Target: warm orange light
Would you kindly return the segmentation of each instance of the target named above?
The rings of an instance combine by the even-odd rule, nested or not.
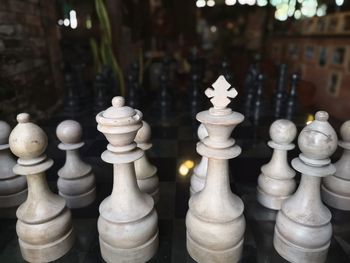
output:
[[[308,125],[312,122],[314,121],[314,115],[310,114],[308,114],[306,121],[306,125]]]
[[[192,169],[194,166],[194,162],[192,160],[188,160],[184,162],[184,164],[187,168]]]
[[[189,169],[185,164],[181,164],[179,168],[179,171],[180,175],[185,176],[189,173]]]

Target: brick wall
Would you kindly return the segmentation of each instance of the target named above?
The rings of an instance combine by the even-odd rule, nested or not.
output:
[[[16,114],[21,111],[27,111],[39,118],[46,118],[57,103],[58,104],[63,95],[61,65],[61,56],[58,38],[58,33],[55,0],[1,0],[0,5],[0,118],[12,121]]]

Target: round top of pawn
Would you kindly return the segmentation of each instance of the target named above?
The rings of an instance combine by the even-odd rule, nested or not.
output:
[[[18,157],[24,160],[35,159],[39,157],[43,154],[46,149],[47,145],[47,137],[43,130],[38,126],[30,121],[30,115],[26,113],[22,113],[17,115],[17,119],[18,123],[11,133],[9,139],[9,143],[11,151]]]
[[[0,121],[0,148],[3,145],[8,145],[8,141],[11,130],[11,129],[10,125],[6,122],[4,121]]]
[[[58,138],[62,143],[67,144],[76,144],[81,142],[82,132],[82,128],[78,121],[71,120],[65,120],[58,125],[56,129],[56,134]]]
[[[297,129],[294,123],[288,120],[284,119],[280,119],[275,121],[274,121],[270,127],[269,133],[271,138],[275,143],[280,144],[286,145],[291,143],[295,138],[297,133]]]
[[[208,136],[208,133],[204,125],[205,124],[200,124],[197,131],[197,135],[200,140],[202,140]]]
[[[328,159],[335,151],[337,147],[337,136],[333,128],[328,122],[329,116],[327,112],[323,111],[318,111],[315,116],[315,120],[304,128],[301,132],[298,138],[298,145],[303,155],[309,159],[319,160]]]
[[[143,121],[142,122],[142,126],[137,132],[135,139],[135,141],[140,148],[144,150],[150,149],[152,145],[153,144],[149,143],[151,136],[151,128],[149,124],[147,122]]]
[[[349,120],[345,122],[344,122],[341,127],[340,130],[341,137],[344,142],[349,142],[350,144],[350,120]]]

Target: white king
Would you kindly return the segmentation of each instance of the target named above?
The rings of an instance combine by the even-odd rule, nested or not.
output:
[[[210,98],[213,105],[209,110],[198,113],[196,117],[205,127],[209,135],[197,144],[197,153],[208,158],[208,167],[206,183],[203,190],[193,195],[189,201],[189,210],[186,217],[187,239],[187,249],[191,257],[200,263],[213,263],[217,262],[224,263],[231,263],[240,261],[242,252],[245,228],[245,220],[243,214],[244,206],[242,200],[231,191],[230,187],[228,159],[237,157],[241,152],[241,148],[235,144],[235,140],[230,136],[235,126],[244,120],[244,116],[238,112],[234,112],[226,106],[230,103],[230,98],[235,98],[238,92],[227,82],[223,76],[220,76],[212,86],[205,91],[206,96]]]

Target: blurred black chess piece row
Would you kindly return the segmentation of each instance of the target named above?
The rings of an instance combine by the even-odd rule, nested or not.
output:
[[[282,64],[278,67],[277,82],[276,88],[273,94],[271,106],[270,108],[266,95],[266,92],[264,88],[266,76],[265,76],[260,72],[258,63],[254,62],[249,68],[244,84],[244,90],[242,106],[244,114],[256,127],[261,121],[271,121],[276,119],[285,118],[290,120],[294,120],[300,110],[299,109],[298,97],[297,90],[300,76],[295,73],[292,74],[290,84],[289,92],[287,92],[286,85],[288,76],[287,65]]]
[[[106,108],[106,106],[110,104],[112,97],[120,94],[115,75],[110,66],[103,66],[101,72],[96,75],[92,85],[86,84],[83,77],[83,72],[84,68],[83,65],[72,66],[72,70],[67,70],[64,77],[65,95],[65,99],[64,99],[62,115],[67,118],[78,119],[84,116],[89,116],[97,113]]]

